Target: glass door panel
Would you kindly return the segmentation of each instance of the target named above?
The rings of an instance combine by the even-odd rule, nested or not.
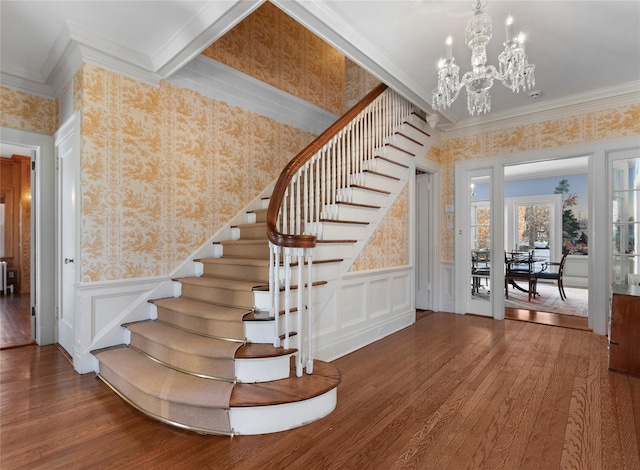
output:
[[[612,257],[612,283],[640,285],[640,158],[613,160],[612,183]]]
[[[471,267],[470,271],[471,279],[470,299],[468,303],[469,313],[491,316],[491,284],[490,280],[491,270],[491,207],[490,202],[491,186],[491,178],[487,175],[471,175],[469,179],[470,203],[470,214],[469,239]]]

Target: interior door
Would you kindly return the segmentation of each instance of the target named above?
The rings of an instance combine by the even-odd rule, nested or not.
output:
[[[466,271],[468,279],[467,286],[468,297],[467,306],[467,313],[471,313],[486,316],[492,316],[492,308],[491,297],[497,286],[491,286],[491,268],[494,255],[491,251],[491,226],[492,222],[491,205],[491,173],[487,171],[470,172],[467,184],[469,195],[469,231],[467,239],[466,255],[468,262]]]
[[[415,284],[416,288],[415,297],[415,304],[417,309],[429,310],[433,308],[432,303],[432,284],[429,273],[429,249],[431,242],[429,234],[429,207],[431,203],[431,174],[422,172],[416,175],[416,277]]]
[[[75,146],[74,126],[69,124],[67,132],[62,134],[56,142],[56,156],[58,164],[58,173],[57,178],[58,186],[57,223],[58,257],[57,261],[58,271],[57,302],[57,341],[73,358],[74,354],[75,330],[75,308],[76,258],[76,221],[75,217],[77,197],[77,150]]]

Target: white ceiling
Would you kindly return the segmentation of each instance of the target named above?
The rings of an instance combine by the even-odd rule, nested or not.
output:
[[[149,83],[157,83],[173,74],[262,3],[254,0],[179,1],[19,1],[1,0],[0,5],[0,69],[2,85],[52,97],[57,95],[81,62],[93,63]],[[526,32],[529,61],[536,65],[536,89],[542,92],[534,101],[525,92],[515,95],[497,82],[492,89],[492,111],[486,116],[470,119],[466,110],[466,91],[440,119],[442,129],[471,125],[560,106],[622,97],[638,100],[640,96],[640,0],[604,1],[509,1],[489,0],[486,11],[493,19],[494,36],[488,48],[488,63],[497,65],[497,56],[504,40],[504,20],[509,13],[515,17],[516,29]],[[329,0],[272,0],[276,5],[385,82],[421,106],[430,114],[431,91],[435,86],[437,61],[444,52],[444,38],[451,33],[454,39],[454,55],[462,73],[469,70],[470,52],[463,42],[465,24],[470,17],[473,1]]]

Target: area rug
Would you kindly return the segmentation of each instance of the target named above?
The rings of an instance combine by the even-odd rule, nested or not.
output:
[[[545,312],[556,313],[586,317],[588,316],[588,290],[585,288],[573,288],[565,287],[566,301],[561,300],[556,283],[548,283],[539,281],[537,291],[541,295],[537,295],[529,301],[528,294],[519,291],[510,286],[508,294],[509,298],[505,300],[505,307],[523,309],[534,310]]]

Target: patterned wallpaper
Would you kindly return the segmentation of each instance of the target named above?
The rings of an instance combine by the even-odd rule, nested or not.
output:
[[[431,156],[441,164],[442,178],[442,207],[441,220],[445,219],[444,206],[454,204],[454,169],[456,162],[500,155],[505,155],[539,149],[543,149],[587,142],[592,142],[640,134],[640,104],[627,106],[545,121],[486,133],[468,137],[451,139],[442,142],[440,148],[432,150]],[[441,261],[453,261],[453,231],[443,226],[441,241]]]
[[[205,56],[218,61],[337,115],[344,113],[345,59],[343,55],[270,3],[266,2],[203,52]]]
[[[82,92],[82,282],[164,275],[170,272],[276,178],[288,160],[313,139],[313,135],[174,86],[164,83],[156,88],[86,64],[81,77],[74,80],[74,90]]]
[[[49,135],[53,135],[58,127],[58,116],[57,103],[54,99],[49,99],[2,87],[0,87],[0,125],[4,127],[43,134]]]
[[[400,193],[366,245],[349,271],[354,272],[389,267],[407,266],[409,263],[409,185],[408,183]]]
[[[348,58],[345,58],[345,111],[352,107],[370,91],[381,83],[381,82]]]

